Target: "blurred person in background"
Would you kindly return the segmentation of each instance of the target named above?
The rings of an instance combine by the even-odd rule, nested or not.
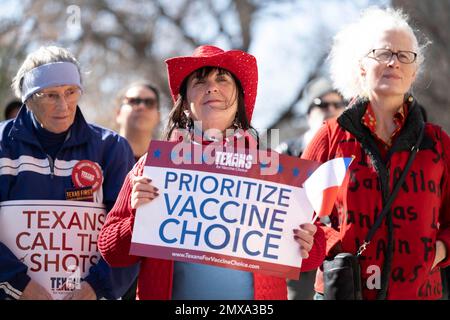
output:
[[[306,95],[308,102],[307,116],[309,129],[304,134],[297,138],[292,139],[282,143],[275,149],[278,152],[292,156],[300,156],[306,146],[323,123],[327,119],[335,118],[343,112],[345,104],[343,97],[337,90],[333,89],[331,82],[324,78],[318,78],[309,83],[306,89]],[[299,280],[287,280],[288,290],[288,296],[289,300],[312,300],[315,294],[314,287],[314,283],[316,275],[316,270],[306,272],[302,272]]]
[[[22,105],[22,102],[19,100],[12,100],[6,105],[4,113],[4,120],[7,120],[15,118],[19,111]]]
[[[160,122],[160,102],[158,89],[148,81],[137,81],[128,85],[120,91],[116,100],[117,109],[116,114],[116,122],[119,126],[119,134],[125,138],[130,144],[136,162],[146,153],[150,143],[155,134]],[[132,285],[122,298],[125,300],[135,300],[136,296],[137,282],[137,275]]]
[[[159,92],[157,88],[147,81],[139,81],[132,83],[121,90],[118,96],[117,101],[118,108],[116,114],[116,121],[119,126],[119,132],[121,136],[125,137],[130,144],[136,161],[146,153],[150,142],[155,135],[160,122],[160,103]]]
[[[309,83],[306,89],[306,96],[308,100],[307,118],[308,130],[300,136],[281,143],[275,150],[280,153],[295,156],[300,156],[306,146],[323,123],[324,120],[335,118],[343,112],[345,106],[345,102],[341,94],[337,90],[333,89],[331,82],[324,78],[318,78]]]

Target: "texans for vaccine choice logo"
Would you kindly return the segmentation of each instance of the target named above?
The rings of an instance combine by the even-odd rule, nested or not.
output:
[[[80,160],[74,167],[72,173],[72,180],[76,188],[80,188],[87,187],[92,187],[93,191],[97,191],[100,187],[102,183],[103,178],[100,166],[98,164],[88,160]]]
[[[216,151],[215,158],[215,164],[218,166],[223,166],[230,167],[238,169],[245,169],[249,170],[251,168],[252,164],[253,156],[250,154],[244,154],[228,152],[224,152]]]

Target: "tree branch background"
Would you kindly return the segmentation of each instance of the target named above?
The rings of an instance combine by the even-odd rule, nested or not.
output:
[[[28,53],[42,45],[56,44],[70,49],[78,58],[82,67],[85,92],[80,105],[87,118],[91,121],[115,129],[115,99],[117,91],[131,81],[144,78],[152,81],[162,91],[163,123],[171,106],[164,60],[170,57],[190,54],[197,45],[208,44],[218,45],[226,49],[238,49],[248,51],[257,56],[260,72],[260,79],[266,79],[264,88],[260,81],[255,117],[261,124],[258,129],[279,128],[281,140],[299,135],[306,129],[305,114],[305,86],[314,78],[328,73],[326,57],[337,29],[326,24],[327,17],[320,13],[321,6],[337,2],[329,0],[260,0],[162,0],[158,1],[130,0],[125,1],[109,0],[82,0],[72,1],[27,0],[18,2],[13,15],[0,18],[0,96],[2,109],[13,96],[10,87],[12,78]],[[332,18],[345,20],[346,12],[350,8],[358,10],[373,4],[391,4],[396,7],[400,7],[410,14],[413,22],[432,43],[428,49],[425,70],[413,91],[427,109],[430,120],[450,131],[450,120],[448,86],[450,82],[449,62],[450,52],[450,0],[400,0],[386,1],[342,0],[338,3],[342,11]],[[258,27],[269,21],[282,21],[293,14],[302,17],[310,15],[314,22],[313,31],[301,35],[288,47],[267,47],[267,51],[273,51],[273,59],[285,59],[283,69],[286,81],[295,83],[295,89],[271,91],[270,98],[260,99],[262,90],[270,89],[271,73],[261,65],[272,63],[256,55],[256,39],[263,37],[258,30],[268,30]],[[290,66],[296,60],[304,63],[300,71],[293,75]],[[300,18],[290,27],[302,29],[306,20]],[[274,25],[273,30],[281,40],[285,31]],[[0,0],[0,9],[4,5],[6,0]],[[273,101],[283,101],[275,105]],[[280,98],[288,96],[288,100]]]

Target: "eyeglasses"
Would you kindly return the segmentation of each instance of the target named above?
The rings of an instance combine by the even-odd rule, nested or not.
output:
[[[157,100],[154,98],[125,98],[123,102],[132,106],[137,106],[142,103],[149,109],[153,109],[154,108],[157,106]]]
[[[341,101],[334,101],[326,102],[328,101],[323,101],[319,98],[315,98],[313,101],[313,105],[322,109],[327,109],[331,106],[333,106],[338,109],[341,108],[345,107],[345,103]]]
[[[54,92],[38,92],[34,94],[35,98],[39,99],[42,103],[52,105],[56,105],[61,97],[60,93]],[[71,88],[66,90],[63,94],[65,102],[69,104],[76,103],[79,99],[81,95],[81,90],[78,88]]]
[[[417,55],[417,53],[410,51],[402,51],[394,52],[389,49],[373,49],[367,54],[369,55],[370,53],[374,56],[370,56],[369,57],[381,62],[390,62],[393,56],[397,56],[398,61],[404,64],[409,64],[413,63],[416,59]]]

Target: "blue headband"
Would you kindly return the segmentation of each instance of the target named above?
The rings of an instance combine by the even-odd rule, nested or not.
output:
[[[67,85],[75,85],[82,89],[80,75],[77,67],[74,63],[68,62],[53,62],[34,68],[26,73],[23,78],[22,89],[22,102],[24,102],[33,94],[41,90],[49,87]]]

